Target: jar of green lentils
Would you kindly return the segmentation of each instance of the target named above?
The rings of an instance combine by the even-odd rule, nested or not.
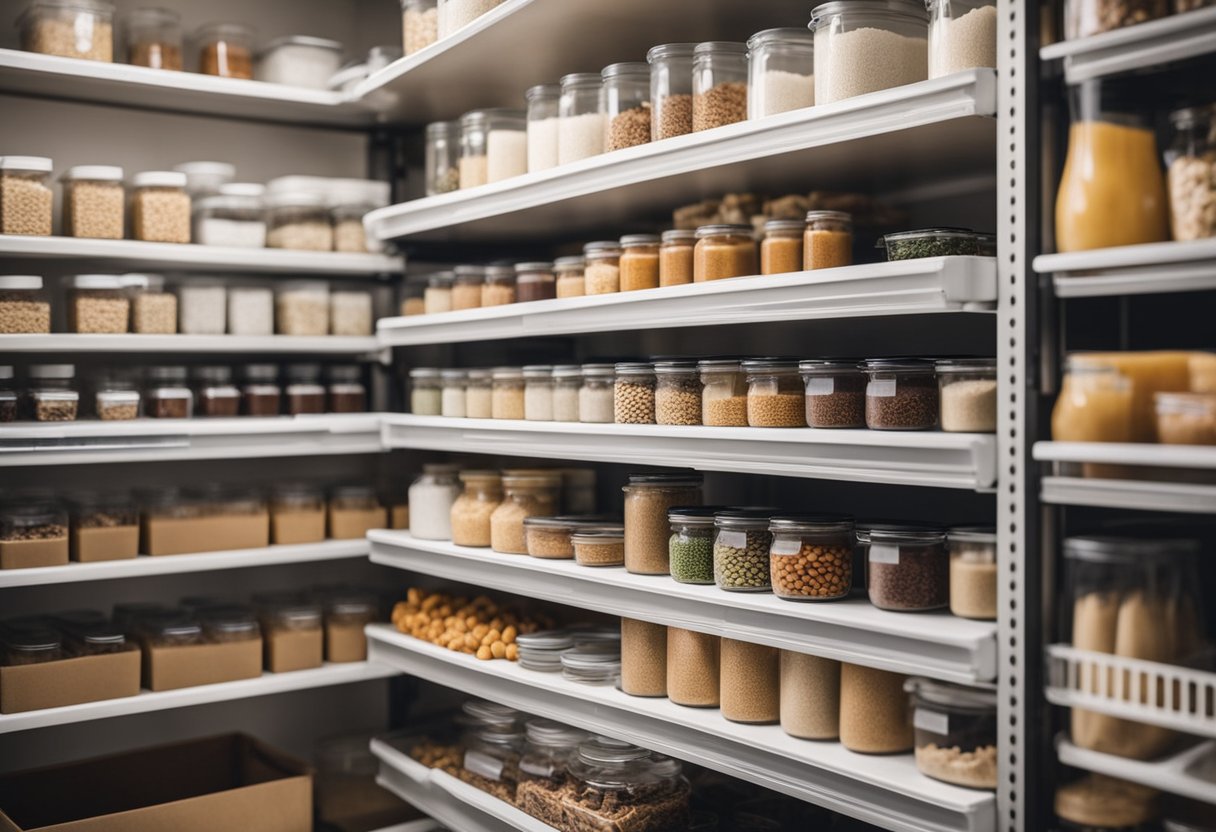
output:
[[[668,518],[672,532],[669,542],[670,574],[677,582],[693,584],[714,584],[713,546],[715,533],[714,515],[726,508],[719,506],[674,507],[668,511]]]
[[[719,588],[731,591],[771,591],[769,553],[772,537],[769,527],[770,517],[778,511],[770,508],[747,508],[721,511],[714,516],[716,533],[713,547],[714,579]]]

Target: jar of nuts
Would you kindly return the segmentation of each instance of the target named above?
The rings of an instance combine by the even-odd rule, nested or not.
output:
[[[832,600],[847,597],[851,590],[854,542],[854,526],[851,518],[843,516],[817,515],[783,515],[773,517],[769,527],[772,534],[772,543],[769,550],[772,587],[778,597],[792,600],[813,601]]]
[[[124,238],[125,198],[123,183],[124,172],[122,167],[102,165],[84,165],[72,167],[60,177],[63,187],[63,234],[67,236],[98,239],[120,239]]]
[[[604,149],[608,152],[651,142],[650,66],[643,62],[624,62],[609,65],[602,70],[603,85],[602,90],[605,125]]]
[[[702,405],[701,382],[698,372],[697,360],[685,361],[675,360],[656,362],[653,367],[656,378],[655,399],[655,416],[657,425],[697,425],[701,423]]]
[[[70,364],[44,364],[28,366],[29,389],[25,399],[26,418],[37,422],[55,422],[74,421],[78,416],[79,394],[75,387],[75,366]]]
[[[938,527],[881,524],[859,529],[857,537],[864,553],[866,566],[866,585],[871,603],[878,608],[895,611],[919,611],[945,608],[949,602],[949,562],[945,543],[946,530]]]
[[[856,361],[825,359],[821,360],[807,360],[800,362],[799,369],[805,385],[807,425],[817,428],[862,428],[866,427],[865,414],[866,375],[858,368]]]
[[[746,120],[748,116],[748,69],[746,44],[734,42],[705,42],[697,45],[694,51],[693,78],[692,127],[694,131],[700,131]]]
[[[185,173],[174,171],[146,171],[135,174],[132,180],[132,197],[131,202],[132,232],[135,239],[143,241],[175,243],[191,243],[191,200],[186,191],[187,178]]]
[[[176,334],[178,314],[176,296],[171,292],[165,291],[165,279],[159,275],[128,274],[120,277],[120,283],[128,294],[131,304],[130,328],[132,332],[144,334]]]
[[[741,366],[747,376],[748,387],[747,406],[748,424],[753,427],[806,427],[806,420],[803,384],[799,376],[798,361],[790,359],[766,359],[745,360]]]
[[[46,334],[50,332],[50,319],[51,307],[49,295],[43,291],[43,280],[42,276],[24,275],[0,276],[0,334]]]
[[[722,511],[715,515],[714,566],[715,582],[719,588],[734,591],[769,591],[771,587],[769,563],[769,554],[772,538],[769,528],[770,520],[776,510],[768,508],[746,508]]]
[[[21,48],[25,51],[65,57],[109,62],[113,62],[113,27],[114,5],[103,0],[34,0],[18,18],[17,23],[21,36]]]
[[[1178,110],[1169,115],[1175,138],[1165,155],[1168,171],[1167,177],[1172,235],[1175,241],[1189,241],[1216,236],[1216,104]]]
[[[614,421],[618,424],[655,424],[656,377],[652,364],[645,362],[624,362],[615,364],[614,403]]]
[[[53,194],[47,183],[52,169],[52,159],[44,157],[18,156],[0,156],[0,233],[20,235],[49,236],[52,232],[52,212]]]
[[[866,392],[866,423],[868,428],[876,430],[927,430],[937,427],[939,411],[939,391],[932,362],[915,359],[871,359],[863,362],[862,366],[869,376]]]
[[[76,275],[69,280],[68,330],[77,333],[123,334],[128,331],[130,302],[123,290],[120,278],[114,275]]]
[[[264,201],[267,213],[267,246],[273,248],[315,251],[331,251],[334,247],[334,232],[325,197],[322,193],[305,191],[270,193]]]

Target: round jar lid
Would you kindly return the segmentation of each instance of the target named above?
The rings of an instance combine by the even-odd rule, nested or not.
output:
[[[553,270],[554,266],[554,262],[542,261],[536,261],[532,262],[517,263],[514,267],[516,273],[521,274],[537,272],[549,272]]]
[[[501,367],[492,369],[492,378],[495,380],[518,380],[523,378],[523,373],[520,368],[508,367]]]
[[[416,368],[409,371],[409,377],[412,379],[435,379],[441,377],[441,371],[436,368]]]
[[[592,87],[602,85],[602,75],[599,73],[588,73],[587,72],[566,74],[559,79],[560,85],[563,89],[570,87]]]
[[[801,219],[773,219],[765,222],[764,227],[765,234],[769,233],[786,231],[801,232],[805,230],[806,222]]]
[[[597,255],[604,256],[611,254],[619,255],[621,250],[620,244],[616,241],[595,241],[584,244],[584,256],[591,256]]]
[[[30,378],[53,380],[72,379],[75,375],[75,366],[72,364],[40,364],[29,366],[28,371]]]
[[[86,275],[76,275],[71,278],[71,284],[76,289],[99,290],[115,290],[121,288],[120,277],[115,275],[84,274]]]
[[[924,4],[918,0],[835,0],[813,7],[809,28],[813,30],[827,17],[842,13],[872,14],[907,17],[923,22],[928,21],[928,15]]]
[[[527,634],[520,634],[515,638],[520,650],[534,650],[557,651],[569,649],[574,646],[574,639],[572,634],[564,630],[548,630]]]
[[[445,137],[451,134],[459,135],[460,125],[460,121],[442,121],[427,124],[425,131],[427,136],[432,138]]]
[[[642,246],[649,246],[658,245],[661,241],[661,236],[653,234],[630,234],[621,237],[619,243],[621,247]]]
[[[43,285],[43,279],[41,276],[27,275],[6,275],[0,277],[0,290],[40,290]]]
[[[858,530],[858,539],[871,543],[894,544],[930,544],[943,542],[947,536],[945,528],[925,525],[874,524]]]
[[[926,703],[973,711],[995,711],[997,706],[997,696],[996,691],[973,688],[922,678],[911,678],[905,681],[904,689]]]
[[[586,644],[572,648],[561,653],[561,662],[564,667],[576,669],[597,670],[607,670],[614,667],[619,667],[621,660],[621,652],[619,644],[603,642]]]
[[[616,364],[592,363],[582,365],[582,373],[585,378],[589,377],[606,378],[614,376]]]
[[[238,197],[255,197],[259,198],[264,196],[266,191],[265,185],[258,183],[227,183],[220,186],[218,192],[221,196]]]
[[[587,732],[546,719],[530,719],[525,724],[525,732],[527,740],[532,744],[549,747],[572,747],[588,739],[590,735]]]
[[[1182,538],[1153,539],[1110,535],[1093,535],[1064,538],[1064,557],[1073,560],[1100,563],[1135,563],[1145,559],[1162,560],[1197,555],[1201,548],[1198,540]]]
[[[475,368],[467,371],[467,376],[470,381],[484,381],[492,379],[492,371],[484,368]]]
[[[748,50],[753,50],[760,45],[776,44],[807,47],[808,49],[813,47],[814,37],[812,32],[805,28],[773,28],[760,31],[752,35],[746,43]]]
[[[793,532],[830,532],[834,531],[851,532],[854,527],[854,522],[851,516],[840,514],[804,514],[800,515],[776,515],[771,518],[769,527],[772,532],[786,531]]]
[[[948,374],[957,373],[974,374],[979,373],[995,375],[996,367],[996,358],[966,358],[964,359],[943,359],[935,362],[935,369],[938,374]]]
[[[649,64],[645,62],[620,62],[605,66],[601,72],[601,76],[604,81],[609,79],[625,75],[645,76],[648,80],[650,72]]]
[[[716,54],[745,54],[747,50],[746,44],[742,42],[719,41],[699,42],[694,49],[694,56],[700,56]]]
[[[462,705],[462,712],[486,724],[509,726],[515,725],[525,714],[517,710],[497,703],[480,700],[469,700]]]
[[[552,376],[552,365],[526,365],[521,370],[522,374],[525,379],[550,379]]]
[[[549,98],[557,98],[560,94],[561,89],[559,84],[539,84],[528,88],[525,93],[525,99],[530,102],[538,99]]]
[[[881,359],[867,359],[859,363],[860,368],[868,372],[888,372],[933,374],[935,368],[934,363],[928,360],[911,358],[883,358]]]
[[[327,206],[327,200],[325,194],[313,191],[288,191],[268,194],[264,197],[264,203],[267,208],[323,208]]]
[[[685,506],[681,507],[674,507],[668,510],[668,519],[670,523],[683,525],[712,527],[714,523],[714,518],[717,513],[728,510],[728,506]]]
[[[692,229],[671,229],[663,232],[660,236],[662,243],[691,242],[696,239],[696,231]]]
[[[50,173],[53,167],[53,160],[47,157],[29,156],[2,156],[0,160],[0,170],[7,170]]]
[[[781,509],[774,507],[742,507],[726,509],[715,514],[715,525],[719,527],[738,529],[762,529],[767,530],[770,520]]]
[[[804,375],[819,375],[849,373],[854,374],[859,373],[858,362],[854,359],[809,359],[799,362],[799,371]]]
[[[60,178],[65,181],[79,181],[121,182],[124,176],[124,171],[122,167],[105,165],[81,165],[69,168]]]
[[[696,472],[687,472],[685,473],[644,474],[628,474],[628,486],[653,487],[675,487],[688,486],[693,487],[702,485],[703,476]]]
[[[623,530],[618,532],[582,531],[576,532],[571,535],[571,542],[575,544],[610,544],[623,543],[624,537]]]
[[[339,52],[343,51],[343,44],[338,41],[313,36],[297,35],[290,35],[276,38],[266,43],[259,54],[263,55],[277,48],[288,46],[301,46]]]
[[[820,209],[808,211],[805,218],[805,223],[808,223],[820,220],[851,223],[853,218],[850,213],[841,211]]]
[[[670,43],[653,46],[647,51],[647,63],[653,63],[657,60],[671,58],[691,58],[697,45],[696,43]]]
[[[555,379],[563,379],[580,378],[583,374],[581,365],[555,365],[552,369],[552,377]]]
[[[796,358],[774,357],[746,359],[740,363],[742,370],[750,374],[779,373],[796,373],[799,369],[799,362]]]
[[[184,174],[188,177],[193,176],[233,178],[236,172],[235,166],[226,162],[206,161],[195,161],[178,164],[174,166],[173,170]]]
[[[698,227],[695,233],[697,239],[716,236],[745,236],[749,238],[754,238],[754,230],[751,225],[737,224],[711,224]]]
[[[555,271],[575,270],[581,271],[585,266],[585,258],[579,254],[575,256],[566,256],[557,258],[554,262],[554,267]]]
[[[621,362],[614,365],[617,375],[650,375],[654,372],[652,363],[647,362]]]
[[[991,526],[973,525],[975,526],[958,526],[949,528],[947,532],[947,538],[949,542],[988,544],[995,545],[997,540],[995,527]]]
[[[134,175],[132,179],[132,187],[137,188],[151,187],[174,188],[185,188],[187,184],[187,177],[185,173],[174,171],[144,171]]]
[[[272,364],[249,364],[244,366],[242,373],[242,378],[247,381],[258,382],[275,382],[278,377],[278,369],[276,365]]]

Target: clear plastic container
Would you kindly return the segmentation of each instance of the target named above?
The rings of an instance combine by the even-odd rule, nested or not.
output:
[[[330,333],[330,295],[328,283],[322,281],[301,280],[285,282],[276,288],[276,326],[279,334],[297,336],[324,336]]]
[[[441,371],[433,368],[416,368],[409,371],[410,391],[410,412],[416,415],[433,416],[442,415],[442,384]]]
[[[197,613],[202,629],[204,641],[211,643],[230,643],[248,641],[260,638],[261,632],[258,621],[252,610],[239,606],[204,608]]]
[[[11,234],[37,236],[49,236],[52,232],[53,195],[49,182],[53,164],[51,158],[24,156],[0,156],[0,234]]]
[[[659,254],[659,285],[663,287],[688,284],[694,281],[694,248],[696,240],[696,232],[692,230],[672,229],[662,233]]]
[[[489,547],[491,542],[491,532],[490,517],[503,500],[502,479],[498,472],[487,470],[461,471],[459,478],[464,488],[451,506],[451,541],[457,545],[476,547]]]
[[[760,274],[765,275],[789,273],[801,271],[804,267],[804,238],[806,223],[801,220],[770,220],[765,223],[763,239],[760,246]]]
[[[75,386],[75,366],[70,364],[42,364],[29,366],[27,370],[29,388],[26,397],[26,418],[38,422],[63,422],[76,420],[79,406],[79,394]]]
[[[439,37],[438,24],[438,0],[402,0],[403,30],[403,55],[411,55],[435,43]]]
[[[746,120],[748,116],[748,73],[747,46],[743,43],[717,41],[700,43],[695,47],[693,61],[693,78],[692,131],[700,131]]]
[[[76,275],[70,279],[68,297],[68,324],[70,332],[101,334],[122,334],[128,331],[130,312],[130,299],[124,291],[119,277],[114,275]]]
[[[334,539],[363,539],[369,529],[386,527],[387,515],[373,487],[361,485],[351,485],[334,488],[330,491],[327,507],[327,520],[329,536]]]
[[[563,800],[565,825],[573,829],[607,831],[620,828],[618,819],[623,816],[635,819],[629,826],[637,832],[653,832],[689,828],[689,788],[686,780],[678,774],[667,776],[665,766],[661,770],[648,751],[602,737],[581,744],[578,757],[569,764],[575,789]]]
[[[597,517],[575,516],[541,517],[535,516],[524,519],[524,532],[526,547],[530,556],[543,559],[573,559],[575,555],[572,539],[575,534],[623,533],[623,526],[619,523]]]
[[[165,277],[158,275],[127,274],[120,278],[120,283],[129,295],[131,304],[130,332],[145,334],[175,334],[177,330],[178,312],[176,295],[165,290]]]
[[[581,256],[558,257],[554,262],[555,282],[555,294],[556,298],[580,297],[586,295],[585,264],[585,258]]]
[[[996,51],[998,13],[995,0],[929,0],[926,4],[930,13],[928,40],[928,77],[932,79],[978,67],[995,68],[997,64]]]
[[[558,138],[559,104],[561,89],[558,84],[544,84],[530,87],[525,94],[527,104],[527,172],[535,172],[552,168],[558,164]]]
[[[97,418],[103,421],[124,421],[136,419],[140,414],[141,394],[131,374],[115,373],[101,376],[94,385],[94,411]]]
[[[270,193],[265,199],[267,230],[266,246],[273,248],[312,251],[331,251],[334,247],[334,231],[325,195],[320,193],[305,191]]]
[[[715,537],[713,550],[715,583],[721,589],[735,591],[771,591],[769,552],[772,540],[769,525],[774,509],[752,509],[729,509],[715,514]]]
[[[669,555],[670,527],[668,513],[675,507],[700,505],[702,501],[702,477],[698,474],[635,474],[629,476],[628,484],[622,487],[624,495],[625,548],[624,559],[627,571],[637,574],[670,575]]]
[[[807,654],[783,650],[780,659],[780,723],[783,731],[791,736],[802,739],[825,740],[837,740],[840,732],[841,662]]]
[[[948,432],[995,432],[997,419],[997,383],[995,358],[939,360],[935,366],[939,386],[941,430]]]
[[[615,379],[615,364],[583,364],[582,369],[582,383],[579,393],[579,418],[581,423],[610,423],[614,421],[615,411],[614,395]]]
[[[553,382],[551,365],[529,365],[522,368],[524,383],[524,418],[529,421],[553,421]]]
[[[327,410],[332,413],[360,413],[367,411],[367,391],[363,381],[362,368],[357,365],[331,365],[324,370],[327,383]]]
[[[933,228],[887,234],[882,237],[879,246],[885,249],[888,261],[895,261],[931,257],[954,256],[980,256],[984,235],[965,229],[947,228]]]
[[[199,50],[199,73],[231,78],[253,79],[253,45],[255,37],[252,28],[234,23],[221,23],[203,26],[194,33],[193,38]]]
[[[186,419],[193,414],[193,393],[187,383],[188,375],[187,368],[183,366],[149,367],[146,374],[147,384],[144,392],[145,416],[152,418]]]
[[[620,239],[621,253],[619,260],[619,292],[655,288],[659,287],[659,251],[660,239],[659,235],[641,234],[625,235]]]
[[[423,473],[409,486],[408,497],[410,512],[409,532],[415,537],[428,540],[453,540],[452,508],[461,492],[457,466],[442,464],[429,464],[423,466]]]
[[[800,378],[798,361],[789,359],[755,359],[742,362],[741,366],[746,375],[748,388],[747,399],[747,424],[752,427],[806,427],[806,422],[804,386]]]
[[[666,697],[667,671],[666,663],[667,641],[667,629],[664,625],[623,617],[621,621],[620,643],[621,667],[620,690],[630,696]]]
[[[647,52],[647,61],[651,66],[650,85],[650,98],[652,106],[652,138],[656,140],[687,134],[693,132],[693,56],[696,43],[672,43],[654,46]]]
[[[928,777],[968,788],[995,790],[998,782],[997,731],[997,693],[926,679],[909,679],[905,689],[912,694],[915,757],[918,769]]]
[[[585,294],[590,295],[608,294],[620,291],[620,259],[622,251],[617,241],[597,241],[585,244],[584,248],[585,270]]]
[[[132,11],[126,18],[127,63],[151,68],[180,71],[183,67],[183,43],[180,14],[172,10],[160,8],[140,8]]]
[[[558,141],[558,162],[563,165],[601,154],[604,150],[606,120],[602,107],[602,76],[598,73],[574,73],[561,77],[561,94],[559,102]]]
[[[1157,437],[1162,444],[1186,445],[1216,445],[1216,393],[1156,393],[1154,397]]]
[[[616,375],[614,386],[614,422],[618,424],[656,424],[656,415],[655,401],[656,397],[656,378],[653,366],[645,362],[623,362],[615,365]]]
[[[923,4],[889,0],[837,0],[814,7],[812,11],[810,27],[814,33],[815,104],[828,104],[868,93],[925,80],[928,76],[928,17]]]
[[[186,174],[175,171],[147,171],[135,174],[132,179],[131,202],[131,229],[134,239],[152,242],[191,243],[191,200],[186,191]]]
[[[488,143],[489,121],[486,111],[478,110],[465,113],[460,120],[460,151],[458,164],[460,188],[465,189],[486,184],[488,180]]]
[[[806,402],[806,422],[811,428],[866,428],[865,414],[867,377],[858,367],[856,361],[824,359],[820,360],[807,360],[800,362],[799,369],[805,384]]]
[[[468,380],[466,390],[466,417],[471,418],[492,418],[492,371],[485,369],[473,369],[468,371]]]
[[[227,296],[227,309],[228,331],[231,335],[265,336],[274,334],[274,291],[268,287],[243,287],[235,286],[228,289]]]
[[[651,142],[650,66],[643,62],[625,62],[612,64],[604,68],[601,74],[603,83],[602,91],[605,132],[604,139],[604,149],[608,152]]]
[[[939,392],[934,370],[934,366],[931,362],[914,359],[868,359],[861,364],[869,378],[866,390],[866,423],[868,428],[875,430],[929,430],[938,426]]]
[[[511,304],[516,302],[517,298],[516,276],[514,267],[506,265],[491,265],[484,268],[485,278],[481,288],[481,307],[487,307]]]
[[[853,223],[851,214],[838,211],[816,210],[807,213],[803,241],[803,269],[808,270],[843,267],[853,264]]]
[[[525,385],[522,369],[505,367],[494,369],[492,373],[493,380],[491,418],[498,419],[514,419],[521,420],[525,418]]]
[[[526,741],[519,763],[519,778],[516,793],[516,806],[549,826],[560,827],[563,822],[562,795],[567,784],[569,764],[577,757],[579,744],[591,738],[586,732],[543,719],[529,719],[525,726]]]
[[[1182,109],[1169,114],[1174,136],[1165,155],[1172,238],[1178,242],[1216,237],[1216,136],[1216,105]]]
[[[428,123],[425,133],[426,138],[425,165],[426,196],[431,196],[458,190],[461,186],[460,161],[460,121]]]
[[[515,267],[516,301],[521,302],[526,302],[552,299],[556,297],[556,281],[554,273],[554,263],[545,261],[518,263]]]
[[[866,585],[871,603],[881,609],[903,612],[939,609],[949,605],[949,559],[946,547],[946,533],[944,529],[918,526],[873,525],[857,532],[866,554]]]
[[[997,620],[997,540],[994,527],[970,526],[960,526],[949,529],[947,539],[950,558],[949,582],[950,590],[950,610],[954,615],[980,620]]]
[[[386,206],[389,200],[389,188],[387,183],[358,180],[350,180],[329,197],[330,214],[333,227],[333,250],[338,252],[363,253],[383,250],[382,244],[368,237],[362,220],[368,213]]]
[[[529,554],[524,532],[524,520],[529,517],[550,516],[556,512],[560,483],[560,475],[539,473],[504,474],[502,480],[504,497],[502,502],[494,510],[490,518],[491,534],[490,546],[493,551],[506,554]]]
[[[294,416],[304,414],[320,414],[325,412],[326,402],[326,390],[321,381],[321,368],[319,364],[290,364],[286,369],[285,401],[287,413]]]
[[[452,271],[432,273],[428,278],[423,298],[424,308],[424,314],[437,314],[454,310],[454,276]],[[478,305],[480,305],[480,284],[477,288]]]
[[[233,195],[214,195],[195,200],[193,211],[193,233],[195,242],[204,245],[211,245],[248,248],[262,248],[266,246],[267,227],[260,197]]]
[[[114,4],[101,0],[35,0],[17,18],[22,50],[56,56],[109,62],[113,61],[113,26]]]
[[[655,399],[655,423],[663,425],[701,425],[702,403],[701,386],[697,360],[657,361],[652,367],[656,376]]]
[[[18,627],[10,628],[0,634],[4,650],[4,665],[11,667],[33,665],[62,660],[68,656],[63,644],[63,638],[55,629],[47,627]]]
[[[624,566],[625,537],[623,533],[609,532],[580,532],[571,535],[571,543],[574,551],[575,561],[581,566],[596,567]]]
[[[527,173],[527,154],[526,115],[524,111],[511,109],[493,109],[483,111],[486,118],[486,183],[494,183]]]
[[[241,391],[233,384],[233,375],[230,368],[223,366],[202,366],[194,369],[196,415],[206,417],[235,417],[240,414]]]
[[[738,359],[706,359],[697,363],[702,385],[702,424],[709,426],[729,426],[740,427],[747,426],[747,401],[748,391],[747,376]]]
[[[769,562],[773,592],[780,598],[801,601],[829,601],[847,597],[851,591],[853,578],[854,526],[851,518],[840,516],[816,515],[780,515],[772,518],[769,527],[772,537]]]
[[[713,560],[713,544],[715,535],[714,514],[725,509],[721,506],[674,507],[668,513],[671,534],[668,545],[670,574],[674,580],[680,583],[709,585],[714,583]]]
[[[242,367],[241,410],[243,416],[266,417],[278,416],[281,411],[282,390],[278,382],[278,368],[272,364],[249,364]]]
[[[1068,39],[1081,38],[1166,17],[1171,11],[1168,0],[1137,0],[1133,2],[1103,2],[1099,0],[1067,0],[1064,4],[1064,37]]]
[[[125,193],[123,185],[124,170],[120,166],[86,165],[69,168],[60,178],[63,185],[63,234],[67,236],[100,239],[123,239],[125,230]]]
[[[120,492],[108,492],[81,496],[72,502],[71,547],[71,558],[78,562],[94,562],[135,558],[139,550],[139,510],[128,495]]]
[[[814,52],[814,35],[805,29],[782,28],[764,30],[755,34],[747,41],[748,77],[748,117],[754,119],[815,105]]]
[[[840,743],[847,749],[858,753],[879,754],[891,754],[907,752],[915,746],[909,697],[904,688],[906,677],[889,671],[842,662],[840,673]]]
[[[28,499],[17,501],[8,500],[0,510],[0,569],[66,565],[69,557],[69,517],[67,511],[57,502],[47,499]]]
[[[372,295],[370,291],[352,290],[333,290],[329,296],[330,334],[337,336],[372,336],[374,327]]]
[[[182,334],[199,335],[223,335],[227,328],[227,289],[223,282],[192,278],[178,287],[179,309],[179,328]]]
[[[744,276],[756,275],[759,271],[757,248],[752,228],[746,225],[732,224],[717,224],[699,227],[696,232],[697,242],[694,251],[694,283]]]
[[[462,767],[459,773],[460,779],[502,801],[513,804],[519,773],[518,765],[524,746],[524,734],[516,728],[489,725],[475,728],[466,736]]]
[[[367,646],[364,628],[376,619],[377,611],[375,597],[357,593],[342,593],[329,596],[324,602],[325,660],[332,663],[361,662],[367,660]],[[331,499],[331,531],[333,526],[334,504]],[[365,532],[360,532],[357,537],[365,537]],[[341,536],[331,533],[332,538]]]
[[[43,280],[42,276],[22,275],[0,276],[0,334],[50,334],[51,303],[49,293],[43,289]]]

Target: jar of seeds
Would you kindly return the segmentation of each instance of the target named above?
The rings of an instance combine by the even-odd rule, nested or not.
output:
[[[704,42],[694,48],[692,123],[693,131],[700,131],[746,120],[748,116],[747,49],[745,43],[727,42]]]
[[[614,387],[614,421],[618,424],[655,424],[656,377],[652,365],[645,362],[624,362],[615,364],[616,377]]]
[[[647,52],[647,61],[650,65],[650,98],[652,105],[652,131],[653,141],[687,134],[693,132],[693,90],[692,86],[694,43],[672,43],[654,46]]]
[[[68,316],[69,330],[76,333],[105,334],[121,334],[127,332],[130,314],[130,300],[123,290],[120,278],[114,275],[76,275],[70,279]]]
[[[773,539],[768,526],[775,509],[763,508],[723,510],[714,516],[716,533],[713,549],[715,582],[720,589],[735,591],[770,591],[769,551]]]
[[[946,532],[943,528],[893,525],[874,525],[859,532],[858,537],[866,552],[866,584],[871,603],[878,608],[895,611],[920,611],[944,608],[949,604],[949,561],[945,544]]]
[[[656,378],[655,399],[655,422],[661,425],[701,425],[702,402],[700,378],[698,374],[698,361],[664,361],[653,364]]]
[[[798,361],[786,359],[755,359],[742,362],[742,368],[747,376],[748,387],[747,404],[748,425],[754,427],[806,427],[804,391],[799,375]]]
[[[709,426],[747,427],[747,377],[738,359],[708,359],[697,362],[702,385],[702,424]]]
[[[807,425],[817,428],[866,428],[865,409],[865,393],[867,380],[865,374],[859,370],[856,361],[825,359],[821,360],[806,360],[799,363],[799,370],[805,386]]]
[[[61,178],[63,185],[63,234],[71,237],[103,239],[122,239],[124,235],[125,196],[122,182],[124,174],[122,167],[97,165],[84,165],[70,168]]]

